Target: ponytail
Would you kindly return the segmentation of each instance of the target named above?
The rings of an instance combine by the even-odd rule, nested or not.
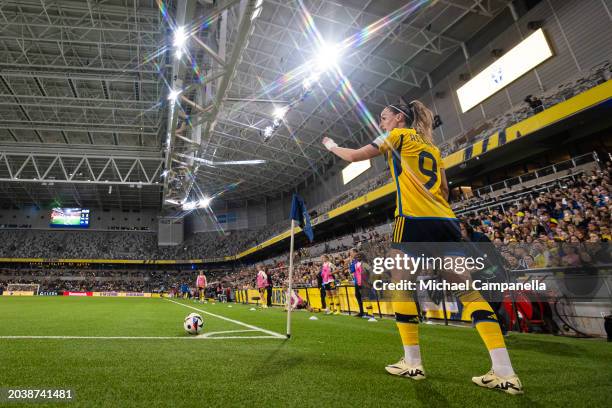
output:
[[[409,105],[410,106],[414,116],[413,122],[411,126],[417,131],[417,133],[427,141],[433,144],[433,112],[429,109],[421,102],[417,100],[413,100]]]
[[[397,113],[404,115],[406,124],[409,127],[414,128],[419,135],[428,143],[433,144],[433,114],[431,110],[426,107],[423,103],[417,100],[414,100],[407,105],[399,104],[388,105],[388,108]]]

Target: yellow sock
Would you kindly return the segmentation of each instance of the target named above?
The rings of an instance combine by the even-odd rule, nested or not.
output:
[[[477,331],[485,344],[488,350],[499,348],[506,348],[505,342],[499,325],[497,322],[479,322],[476,326]]]
[[[392,303],[396,319],[396,323],[404,346],[411,346],[418,345],[418,313],[415,301],[396,301]]]
[[[404,323],[396,322],[397,327],[399,331],[403,346],[413,346],[419,344],[418,335],[418,324],[412,323]]]
[[[488,350],[499,348],[505,348],[505,342],[495,313],[488,302],[482,296],[479,292],[474,291],[458,297],[464,306],[464,313],[472,319],[473,323],[486,346]]]
[[[393,301],[392,303],[393,311],[396,315],[396,319],[398,314],[408,316],[417,316],[418,313],[415,301]]]

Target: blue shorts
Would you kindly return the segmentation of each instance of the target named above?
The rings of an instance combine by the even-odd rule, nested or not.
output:
[[[409,242],[461,242],[461,233],[459,223],[457,219],[414,218],[402,217],[400,216],[395,219],[392,238],[392,242],[396,243]]]

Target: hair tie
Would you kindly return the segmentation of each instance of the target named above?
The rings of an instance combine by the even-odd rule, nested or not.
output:
[[[406,123],[408,127],[410,127],[414,121],[415,115],[414,111],[410,105],[410,103],[408,106],[404,105],[395,105],[391,104],[393,105],[388,105],[388,107],[395,111],[404,115],[406,119]]]

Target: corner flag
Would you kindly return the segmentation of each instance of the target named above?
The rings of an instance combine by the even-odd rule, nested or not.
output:
[[[312,242],[314,237],[309,215],[304,202],[300,196],[294,193],[293,197],[290,217],[291,219],[290,249],[289,256],[288,286],[286,298],[287,300],[287,338],[291,338],[291,311],[292,307],[291,300],[293,292],[292,284],[294,253],[294,246],[295,224],[297,222],[307,236],[310,242]]]
[[[308,237],[309,241],[312,242],[314,238],[311,224],[309,215],[307,209],[303,200],[299,195],[295,194],[293,196],[290,218],[296,221]]]

